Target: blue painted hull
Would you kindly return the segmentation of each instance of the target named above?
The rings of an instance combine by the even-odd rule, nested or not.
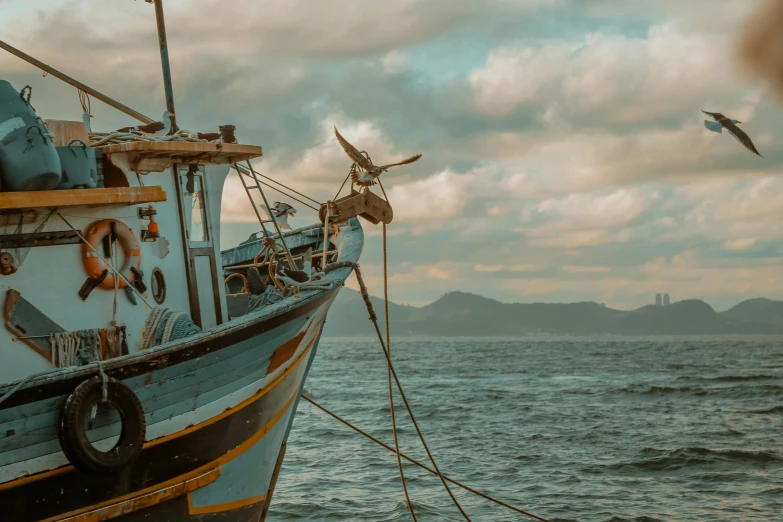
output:
[[[32,388],[21,390],[0,406],[0,502],[4,507],[4,521],[59,520],[75,516],[82,520],[184,520],[259,521],[266,506],[280,452],[288,436],[301,390],[316,350],[326,313],[338,290],[309,299],[277,316],[251,321],[241,327],[191,338],[177,346],[141,357],[126,357],[106,364],[108,375],[121,380],[137,394],[144,408],[147,425],[147,439],[140,457],[121,473],[107,477],[89,476],[70,465],[60,449],[57,424],[69,389],[90,375],[63,374]],[[97,417],[90,440],[111,442],[120,432],[119,418]]]

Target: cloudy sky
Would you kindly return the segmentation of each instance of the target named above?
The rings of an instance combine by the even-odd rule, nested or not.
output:
[[[650,303],[655,292],[669,292],[674,300],[699,297],[722,310],[749,296],[783,297],[783,105],[751,78],[739,73],[731,54],[738,23],[754,3],[744,0],[231,0],[165,0],[179,125],[203,131],[233,122],[241,141],[264,145],[265,155],[256,168],[323,201],[334,194],[351,165],[332,137],[332,125],[380,162],[422,152],[419,163],[383,174],[396,217],[389,229],[390,297],[399,302],[424,305],[450,290],[470,291],[509,302],[593,300],[623,309]],[[158,116],[164,108],[153,8],[142,0],[0,0],[1,38],[148,115]],[[80,119],[81,110],[75,90],[12,57],[1,55],[2,76],[18,86],[32,84],[35,109],[48,118]],[[223,247],[231,246],[254,231],[254,215],[233,179],[224,194]],[[742,122],[764,158],[751,155],[729,136],[707,132],[700,109],[722,112]],[[368,224],[363,265],[373,292],[380,293],[380,229]],[[94,128],[108,130],[133,121],[94,100]],[[295,226],[314,222],[315,214],[296,202]]]

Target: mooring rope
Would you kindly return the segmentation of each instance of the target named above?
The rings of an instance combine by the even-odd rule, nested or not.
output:
[[[439,474],[433,469],[403,453],[395,452],[395,449],[388,445],[329,410],[303,393],[302,398],[315,407],[352,430],[378,445],[393,453],[398,453],[398,456],[434,475]],[[545,518],[516,507],[475,489],[447,476],[443,475],[445,480],[469,492],[508,509],[527,516],[542,522],[552,522]]]
[[[383,352],[387,361],[388,368],[393,377],[409,416],[421,442],[424,449],[428,456],[433,467],[453,502],[467,522],[472,521],[465,512],[449,487],[446,481],[440,471],[420,429],[410,406],[399,379],[393,366],[377,321],[377,317],[370,301],[368,292],[360,271],[358,264],[354,266],[354,273],[359,283],[361,293],[366,305],[369,314],[369,318],[373,323]]]
[[[410,499],[400,455],[394,404],[391,369],[389,365],[387,369],[388,389],[389,401],[395,452],[397,456],[397,460],[398,468],[407,506],[408,506],[413,521],[417,522],[417,518],[414,511],[413,505]],[[390,334],[388,288],[387,251],[387,243],[386,224],[383,222],[383,264],[384,304],[385,320],[386,342],[386,350],[390,358]]]

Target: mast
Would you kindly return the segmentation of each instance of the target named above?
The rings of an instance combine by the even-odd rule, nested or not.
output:
[[[171,127],[169,134],[177,132],[178,128],[176,124],[173,90],[169,59],[163,7],[163,0],[146,0],[154,3],[161,58],[161,60],[167,111],[170,113]]]

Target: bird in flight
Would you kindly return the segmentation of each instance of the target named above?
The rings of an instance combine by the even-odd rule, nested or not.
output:
[[[364,171],[352,172],[352,181],[359,186],[368,187],[375,184],[378,177],[389,168],[412,163],[418,160],[423,155],[417,154],[399,162],[378,166],[374,165],[369,157],[368,157],[343,138],[335,126],[334,129],[336,137],[345,152],[352,161]]]
[[[714,121],[705,120],[704,124],[707,129],[713,132],[722,133],[722,129],[724,128],[747,149],[757,155],[761,156],[750,139],[747,134],[738,127],[739,121],[727,117],[720,113],[707,112],[702,110],[702,112],[711,117]]]

